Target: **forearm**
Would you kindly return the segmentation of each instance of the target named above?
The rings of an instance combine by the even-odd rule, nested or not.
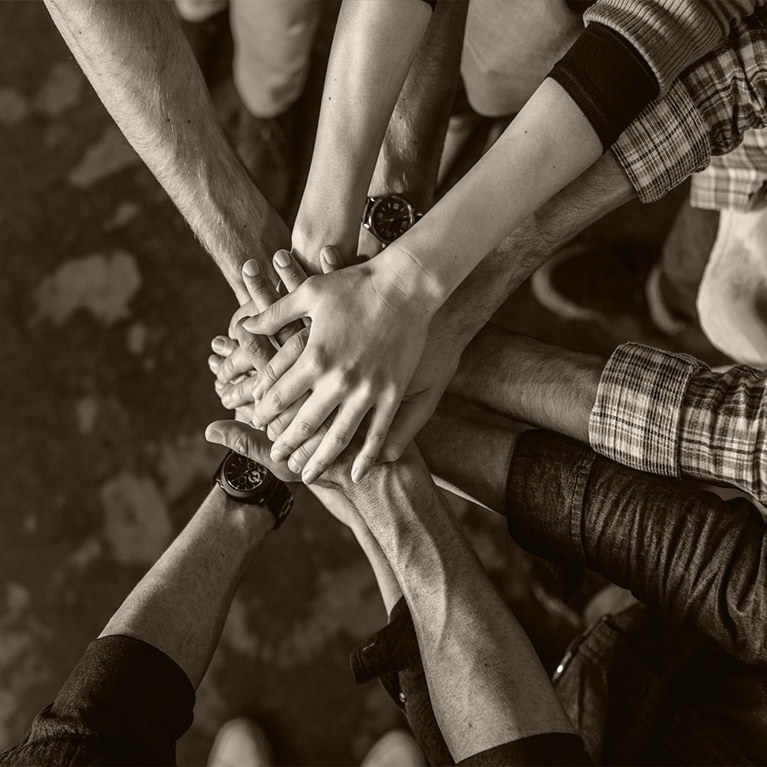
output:
[[[635,471],[595,455],[591,449],[548,431],[522,433],[485,425],[447,413],[437,413],[417,439],[431,470],[460,487],[473,489],[483,503],[508,516],[510,532],[518,542],[535,553],[568,567],[588,567],[613,582],[623,586],[678,625],[693,625],[745,662],[765,663],[767,650],[760,616],[765,608],[763,553],[767,530],[759,512],[742,498],[727,502],[692,485]],[[472,446],[487,444],[487,456],[473,454]]]
[[[581,231],[608,213],[635,198],[635,192],[628,177],[613,155],[609,151],[584,173],[529,217],[480,263],[461,283],[434,317],[433,323],[444,323],[465,346],[490,319],[501,305],[515,292],[534,271]]]
[[[254,186],[227,143],[220,128],[199,69],[168,4],[160,0],[93,2],[86,0],[44,0],[55,23],[113,119],[185,217],[205,248],[209,251],[240,300],[248,300],[241,282],[240,267],[248,258],[256,258],[271,272],[271,255],[290,241],[287,229]]]
[[[324,487],[315,483],[309,486],[312,492],[331,513],[349,527],[363,552],[366,556],[376,579],[387,614],[391,614],[392,609],[402,596],[402,592],[388,562],[377,541],[355,509],[343,493],[337,490]]]
[[[481,566],[423,467],[421,457],[411,449],[398,464],[377,467],[360,483],[345,490],[383,550],[399,582],[413,617],[435,716],[455,761],[501,744],[544,732],[573,732],[525,634],[490,585]]]
[[[195,687],[201,681],[217,643],[234,594],[242,576],[259,546],[273,528],[274,519],[270,512],[259,507],[236,504],[215,487],[180,535],[134,589],[103,630],[101,636],[126,635],[143,641],[161,650],[183,669]]]
[[[599,356],[559,347],[513,333],[494,325],[487,325],[465,350],[457,374],[448,387],[449,391],[514,419],[562,433],[588,443],[590,415],[598,393],[601,374],[606,361]]]
[[[381,148],[369,192],[374,195],[396,192],[404,193],[412,204],[422,212],[428,210],[432,205],[440,159],[459,75],[463,36],[468,5],[467,0],[452,0],[437,4],[391,117]]]
[[[354,254],[364,201],[387,124],[431,14],[428,5],[421,0],[391,0],[385,3],[369,2],[365,0],[345,0],[341,7],[327,71],[316,140],[311,166],[294,231],[294,246],[304,260],[318,261],[320,248],[328,244],[336,245],[347,262]]]
[[[413,294],[427,307],[441,306],[455,289],[485,256],[548,200],[592,165],[602,153],[602,148],[593,129],[573,101],[557,83],[546,79],[496,143],[429,213],[382,255],[391,274],[397,274],[402,261],[412,260],[433,283],[427,295]]]

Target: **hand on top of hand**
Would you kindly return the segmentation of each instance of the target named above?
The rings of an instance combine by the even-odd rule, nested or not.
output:
[[[289,323],[302,318],[310,318],[312,322],[305,347],[298,357],[287,346],[278,352],[265,370],[258,375],[255,387],[254,424],[264,426],[291,408],[295,413],[290,424],[276,440],[272,455],[276,461],[291,454],[315,434],[329,416],[336,414],[321,444],[303,468],[303,482],[312,482],[336,459],[349,443],[368,412],[373,411],[365,442],[354,463],[351,479],[358,482],[375,462],[400,404],[422,355],[431,317],[429,312],[412,300],[399,275],[388,273],[381,258],[320,276],[309,277],[296,290],[243,324],[248,332],[271,335]],[[308,398],[300,407],[295,404],[306,394]]]

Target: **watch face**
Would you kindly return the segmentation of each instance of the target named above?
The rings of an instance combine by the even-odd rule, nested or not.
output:
[[[232,454],[224,464],[221,474],[223,480],[233,492],[248,495],[260,489],[267,476],[267,469],[260,464],[244,456],[237,454]]]
[[[378,200],[374,205],[370,219],[370,225],[374,234],[382,243],[389,244],[403,234],[412,226],[414,219],[411,207],[402,198],[392,195]]]

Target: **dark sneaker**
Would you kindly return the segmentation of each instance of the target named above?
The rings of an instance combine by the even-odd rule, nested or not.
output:
[[[282,115],[275,118],[260,118],[250,114],[242,104],[234,129],[233,143],[235,150],[256,185],[273,208],[284,217],[287,215],[295,188],[295,168],[292,159],[290,134],[286,126],[288,115]]]
[[[560,250],[531,277],[531,288],[536,298],[543,306],[566,320],[592,320],[630,315],[646,316],[647,311],[644,293],[645,283],[655,257],[635,245],[615,244],[608,246],[591,243],[573,243]]]

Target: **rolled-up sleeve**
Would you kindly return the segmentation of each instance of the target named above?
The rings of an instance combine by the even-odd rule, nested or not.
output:
[[[674,477],[686,477],[717,484],[728,484],[748,493],[763,503],[767,502],[767,376],[742,364],[721,373],[715,372],[694,358],[630,343],[616,349],[603,371],[589,422],[589,442],[602,455],[638,470]]]
[[[129,636],[106,636],[90,644],[51,705],[37,716],[24,742],[0,755],[0,765],[51,764],[174,765],[176,742],[192,723],[195,694],[189,678],[172,659],[154,646]]]
[[[741,144],[747,130],[767,127],[767,10],[761,8],[753,15],[737,24],[725,42],[682,73],[665,95],[652,101],[626,129],[611,148],[642,202],[655,202],[692,174],[708,167],[712,156],[726,155]]]

